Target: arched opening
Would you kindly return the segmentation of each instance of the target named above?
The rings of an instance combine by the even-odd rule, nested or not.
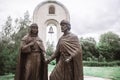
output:
[[[48,43],[53,44],[54,48],[56,46],[57,42],[57,29],[55,25],[53,24],[48,24],[46,32],[46,42],[50,42]]]

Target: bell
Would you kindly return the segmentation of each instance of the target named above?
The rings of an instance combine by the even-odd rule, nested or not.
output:
[[[50,26],[48,34],[49,33],[51,34],[54,33],[53,30],[52,26],[51,28]]]

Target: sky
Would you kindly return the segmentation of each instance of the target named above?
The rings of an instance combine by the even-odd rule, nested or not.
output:
[[[120,35],[120,0],[55,0],[63,4],[68,10],[70,15],[70,19],[72,30],[72,32],[76,34],[80,37],[93,37],[97,40],[98,40],[100,35],[106,32],[111,31],[119,35]],[[15,18],[23,17],[24,13],[28,10],[30,14],[30,15],[32,19],[33,12],[36,6],[40,3],[46,0],[0,0],[0,30],[1,32],[1,27],[5,22],[8,16],[10,16],[14,19]]]

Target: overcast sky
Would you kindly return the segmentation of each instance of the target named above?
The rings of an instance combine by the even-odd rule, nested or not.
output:
[[[95,38],[98,39],[99,35],[106,32],[111,31],[112,31],[120,35],[120,0],[56,0],[58,1],[64,5],[68,10],[70,14],[70,19],[72,27],[72,31],[76,34],[80,36],[86,36],[84,37],[90,36]],[[37,5],[46,0],[0,0],[0,30],[1,28],[1,27],[5,22],[8,16],[12,16],[10,17],[15,18],[23,17],[24,13],[28,10],[30,14],[31,18],[34,10]]]

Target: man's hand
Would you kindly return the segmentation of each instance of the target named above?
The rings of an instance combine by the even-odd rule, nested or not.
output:
[[[65,60],[66,63],[67,61],[67,63],[71,61],[72,57],[71,56],[69,57]]]
[[[45,59],[45,63],[49,64],[50,62],[50,60],[49,59]]]

